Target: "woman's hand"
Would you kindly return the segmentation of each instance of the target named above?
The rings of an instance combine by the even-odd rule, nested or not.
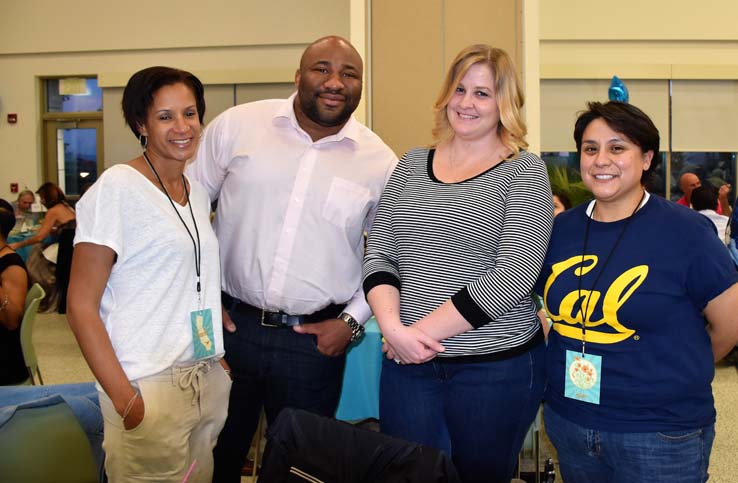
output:
[[[385,343],[382,349],[387,355],[387,357],[392,359],[399,363],[411,363],[418,364],[426,362],[434,358],[440,352],[446,351],[443,345],[420,330],[412,326],[399,326],[392,329],[391,333],[385,334]]]
[[[23,247],[21,242],[14,242],[7,245],[13,250],[16,250]]]
[[[145,415],[145,405],[141,395],[139,394],[134,400],[131,408],[126,416],[123,420],[125,430],[130,430],[134,429],[140,425]]]

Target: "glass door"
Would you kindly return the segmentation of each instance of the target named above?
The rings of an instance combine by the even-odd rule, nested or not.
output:
[[[85,119],[83,120],[53,120],[46,121],[45,135],[46,149],[45,169],[47,176],[47,180],[57,183],[62,189],[66,195],[75,198],[82,194],[91,184],[95,182],[103,167],[103,135],[102,120],[96,119]]]

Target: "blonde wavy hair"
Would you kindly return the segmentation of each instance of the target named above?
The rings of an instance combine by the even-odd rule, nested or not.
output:
[[[434,140],[432,145],[436,146],[443,141],[451,139],[454,134],[449,122],[447,112],[447,107],[457,87],[470,68],[476,64],[483,64],[488,66],[492,73],[496,98],[500,114],[500,122],[498,126],[498,134],[503,144],[516,154],[528,147],[525,137],[527,133],[527,128],[522,118],[521,111],[524,101],[521,84],[513,63],[509,56],[504,50],[484,44],[476,44],[465,48],[457,55],[447,73],[434,106],[435,124],[432,133]]]

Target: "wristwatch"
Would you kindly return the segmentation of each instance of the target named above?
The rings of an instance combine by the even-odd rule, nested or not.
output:
[[[338,318],[344,321],[348,326],[351,330],[351,335],[350,342],[353,342],[361,338],[364,334],[365,328],[355,320],[353,316],[347,313],[343,312],[339,316]]]

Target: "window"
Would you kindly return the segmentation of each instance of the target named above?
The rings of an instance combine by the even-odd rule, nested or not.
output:
[[[96,78],[67,78],[65,79],[48,79],[46,82],[46,112],[102,112],[102,91],[98,86]]]

